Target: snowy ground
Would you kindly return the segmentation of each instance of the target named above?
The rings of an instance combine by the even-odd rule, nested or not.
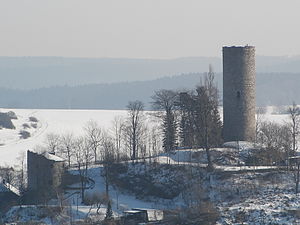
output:
[[[84,132],[83,128],[89,120],[95,120],[102,128],[110,128],[113,120],[115,116],[126,116],[127,111],[91,110],[57,110],[11,109],[2,109],[0,111],[4,112],[13,111],[17,114],[18,120],[13,120],[16,130],[0,129],[0,166],[8,165],[13,166],[18,164],[18,157],[27,150],[43,143],[47,134],[52,133],[60,134],[71,132],[76,135],[80,135]],[[300,204],[299,196],[294,194],[292,189],[291,182],[286,185],[278,186],[276,190],[271,182],[267,187],[262,189],[248,197],[242,196],[240,200],[234,199],[227,199],[224,204],[215,199],[218,209],[220,209],[222,218],[218,224],[239,224],[238,219],[246,218],[252,224],[260,224],[254,222],[260,220],[264,224],[275,218],[277,224],[288,224],[295,222],[295,218],[286,212],[296,207]],[[110,194],[113,201],[113,210],[117,214],[127,209],[136,208],[169,208],[173,206],[175,202],[179,204],[178,199],[168,200],[155,199],[154,201],[149,201],[138,199],[132,194],[121,192],[110,186]],[[206,161],[198,160],[206,157],[199,157],[206,152],[199,150],[180,150],[174,154],[168,155],[164,155],[152,160],[156,160],[162,164],[170,164],[191,165],[206,167]],[[69,213],[75,219],[84,219],[91,207],[82,205],[79,194],[74,194],[69,199],[70,208]],[[240,182],[245,175],[241,174],[226,181],[218,181],[211,184],[215,189],[220,191],[221,193],[211,193],[212,200],[214,195],[222,198],[222,193],[228,194],[232,193],[232,185],[235,181]],[[233,172],[239,170],[250,171],[254,168],[239,166],[235,166],[240,163],[233,157],[222,157],[222,161],[217,161],[219,164],[215,167],[220,170]],[[102,168],[100,165],[90,169],[89,176],[93,178],[95,182],[93,188],[88,190],[87,193],[98,192],[104,192],[105,188],[103,177],[100,175]],[[32,127],[28,128],[32,136],[27,139],[21,139],[18,132],[23,129],[22,125],[26,123],[30,124],[29,117],[35,116],[38,120],[36,128]],[[273,121],[279,123],[285,123],[288,119],[288,115],[273,115],[269,109],[268,112],[259,118],[264,121]],[[234,184],[238,187],[251,187],[256,183],[255,178],[248,178],[240,184]],[[92,208],[90,214],[97,219],[103,218],[105,213],[105,206],[101,206],[100,215],[96,215],[96,207]],[[24,209],[24,215],[29,215],[28,211],[37,212],[29,207]],[[77,191],[75,190],[69,190],[66,197]],[[44,222],[48,224],[52,224],[48,217]],[[228,153],[223,148],[223,155]],[[13,214],[17,209],[12,209],[11,213]],[[254,173],[260,169],[256,167]],[[240,147],[245,147],[242,142]],[[269,168],[259,168],[264,170]],[[73,173],[77,173],[74,169]],[[228,190],[225,189],[229,185]]]
[[[47,224],[61,224],[63,220],[79,220],[83,221],[87,219],[91,221],[99,221],[105,219],[106,205],[102,205],[98,214],[96,205],[83,205],[80,192],[80,183],[75,183],[65,190],[64,197],[66,199],[64,202],[65,207],[63,213],[62,212],[58,218],[55,214],[51,215],[59,205],[57,200],[50,200],[47,205],[41,205],[37,206],[31,205],[22,206],[22,209],[18,206],[13,207],[6,213],[5,220],[7,222],[21,221],[26,222],[32,220],[38,221]],[[134,194],[127,191],[118,189],[110,184],[109,189],[109,194],[112,201],[112,208],[114,216],[121,215],[125,210],[129,210],[133,208],[147,208],[164,209],[173,208],[183,203],[177,199],[173,199],[169,200],[165,199],[157,198],[138,199]],[[105,181],[102,175],[103,166],[99,165],[94,165],[89,169],[88,176],[94,181],[93,185],[86,185],[90,187],[85,192],[85,196],[90,196],[94,193],[102,194],[105,193]],[[73,174],[78,174],[77,169],[70,169],[69,172]],[[139,165],[134,168],[138,169]]]
[[[159,209],[168,208],[176,203],[172,200],[168,200],[156,199],[152,201],[148,201],[137,199],[134,195],[130,194],[123,190],[119,190],[113,187],[114,186],[109,186],[109,190],[110,196],[112,200],[112,208],[115,213],[121,213],[125,210],[129,210],[133,208],[155,208]],[[86,195],[94,193],[105,193],[105,183],[104,179],[101,175],[103,168],[102,166],[94,166],[94,168],[89,169],[89,176],[95,181],[95,185],[94,185],[89,189],[85,191]],[[80,194],[76,194],[71,197],[70,201],[75,205],[79,202],[79,212],[86,210],[86,206],[80,204],[81,201]],[[70,195],[77,190],[70,190],[66,192],[66,196]],[[74,174],[78,174],[76,170],[77,169],[69,171]],[[80,187],[80,184],[71,185],[72,188],[76,187]]]
[[[216,166],[219,172],[209,175],[209,179],[202,180],[206,183],[210,199],[216,206],[221,215],[218,224],[242,224],[246,221],[250,224],[297,224],[297,217],[292,213],[297,213],[300,202],[300,194],[294,194],[294,188],[293,173],[284,171],[277,171],[262,172],[249,167],[221,165]],[[48,215],[45,218],[45,212],[41,211],[43,207],[36,209],[35,206],[27,206],[23,207],[23,211],[19,211],[18,207],[13,208],[7,215],[12,223],[16,217],[25,221],[32,219],[43,221],[46,224],[59,224],[64,217],[68,218],[84,220],[87,216],[94,221],[100,220],[104,218],[106,210],[105,205],[101,206],[100,214],[96,214],[96,206],[88,206],[81,204],[81,200],[79,191],[80,183],[69,186],[73,189],[66,190],[64,197],[68,199],[66,203],[65,214],[58,218],[52,217]],[[109,190],[112,201],[112,207],[116,216],[126,210],[133,208],[148,208],[167,209],[174,208],[185,204],[181,195],[173,199],[168,200],[150,196],[138,199],[134,193],[116,187],[110,186]],[[105,182],[103,177],[101,176],[103,168],[101,165],[94,165],[89,170],[88,176],[96,182],[86,191],[86,195],[105,192]],[[171,163],[190,166],[198,164],[188,162],[189,156],[198,150],[180,150],[173,155],[177,160],[176,162],[167,156],[160,156],[155,159],[161,164]],[[141,173],[143,164],[136,164],[133,168],[136,173]],[[184,184],[184,175],[180,175],[174,170],[174,175],[181,177]],[[76,169],[70,169],[71,174],[77,174]],[[165,172],[161,169],[158,178]],[[55,200],[50,204],[57,205]],[[129,169],[128,174],[133,174]],[[149,172],[149,168],[144,171]],[[179,171],[184,171],[182,167]],[[168,177],[172,176],[168,172]],[[59,219],[59,222],[54,222]],[[188,169],[185,171],[192,171]]]
[[[5,129],[0,130],[0,166],[8,165],[11,166],[18,164],[18,158],[23,153],[30,149],[33,149],[35,146],[43,144],[48,133],[64,134],[65,133],[71,132],[75,135],[80,135],[84,132],[83,128],[89,120],[95,120],[101,127],[109,129],[112,125],[112,122],[115,116],[126,116],[126,111],[117,110],[113,111],[109,110],[49,110],[37,109],[39,110],[31,109],[1,109],[0,111],[3,112],[13,111],[17,114],[18,120],[12,120],[17,129],[13,130]],[[26,123],[30,124],[29,119],[30,115],[38,118],[37,129],[30,128],[31,137],[27,139],[20,139],[19,131],[23,129],[22,124]]]
[[[300,224],[299,216],[300,208],[299,209],[300,199],[300,194],[294,194],[295,185],[291,173],[285,172],[255,173],[251,172],[249,173],[232,175],[232,176],[228,178],[215,180],[214,189],[214,195],[219,199],[215,199],[217,207],[220,211],[221,217],[218,224],[241,224],[245,223],[254,225],[259,224]]]
[[[8,165],[11,166],[17,165],[19,162],[17,158],[29,149],[34,149],[35,146],[43,144],[45,138],[48,133],[52,133],[61,134],[71,132],[76,135],[79,135],[83,133],[83,128],[88,121],[93,120],[98,122],[100,126],[109,129],[112,125],[112,121],[115,116],[126,116],[127,112],[124,110],[69,110],[35,109],[0,109],[1,112],[13,111],[18,115],[18,120],[13,120],[14,125],[16,126],[16,130],[0,129],[0,166]],[[34,116],[39,120],[36,129],[30,128],[31,137],[27,139],[20,139],[19,131],[23,129],[21,124],[29,123],[29,116]],[[280,123],[285,123],[288,119],[288,115],[278,115],[272,114],[273,108],[269,107],[266,114],[264,114],[259,118],[264,121],[272,121]]]

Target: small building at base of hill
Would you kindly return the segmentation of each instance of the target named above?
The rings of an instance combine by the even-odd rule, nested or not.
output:
[[[161,221],[164,219],[164,215],[162,210],[155,209],[139,208],[134,208],[131,210],[124,211],[124,215],[122,218],[123,222],[125,222],[125,224],[130,224],[147,223],[148,225],[149,221],[151,224],[156,222]]]

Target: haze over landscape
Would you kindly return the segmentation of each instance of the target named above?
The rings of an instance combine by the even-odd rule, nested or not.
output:
[[[1,35],[0,40],[0,76],[0,103],[3,107],[30,108],[71,108],[124,109],[128,100],[139,98],[147,105],[154,90],[160,88],[183,89],[192,88],[199,82],[201,74],[208,71],[208,67],[210,63],[218,74],[222,72],[221,47],[225,45],[244,45],[248,44],[256,46],[257,56],[257,104],[262,105],[280,105],[299,100],[298,90],[291,78],[298,79],[300,72],[300,46],[296,44],[300,36],[300,31],[295,29],[300,18],[297,10],[300,6],[300,2],[291,0],[286,2],[269,0],[261,1],[255,0],[248,4],[237,0],[229,0],[225,2],[214,1],[177,0],[155,1],[139,0],[115,1],[103,1],[89,0],[87,3],[79,0],[57,0],[42,2],[34,0],[24,2],[10,1],[1,1],[0,16]],[[221,73],[217,84],[222,88]],[[107,93],[106,98],[101,100],[102,93]],[[279,92],[272,92],[276,88]],[[112,88],[115,92],[109,93]],[[56,98],[55,93],[60,96]],[[73,99],[77,99],[75,104]]]
[[[54,56],[77,57],[149,58],[172,58],[198,56],[220,57],[222,45],[255,45],[257,50],[257,55],[278,56],[300,55],[300,46],[297,45],[300,35],[298,27],[300,19],[298,11],[300,7],[300,2],[296,0],[281,1],[277,0],[252,0],[251,2],[236,0],[219,1],[191,0],[184,1],[180,0],[130,0],[122,1],[118,0],[106,1],[90,0],[86,1],[78,0],[63,0],[41,1],[37,0],[19,1],[11,1],[1,0],[0,17],[1,36],[0,40],[0,56]]]
[[[216,73],[216,79],[222,98],[222,62],[220,57],[195,57],[171,59],[133,59],[85,58],[41,57],[0,57],[0,103],[2,107],[15,108],[45,108],[78,109],[125,109],[128,101],[138,99],[144,102],[149,110],[151,98],[155,90],[164,89],[170,89],[181,90],[190,89],[198,85],[203,74],[208,71],[208,65],[212,65]],[[299,89],[297,85],[300,81],[300,57],[275,57],[257,56],[257,104],[261,106],[272,105],[285,105],[300,101]]]
[[[300,224],[300,44],[300,0],[225,0],[25,0],[0,0],[0,224],[95,225],[154,225],[231,225]]]

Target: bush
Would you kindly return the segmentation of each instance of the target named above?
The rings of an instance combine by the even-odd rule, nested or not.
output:
[[[37,118],[32,116],[30,118],[29,116],[29,121],[32,122],[38,122]]]
[[[10,118],[11,119],[18,119],[15,113],[16,112],[10,111],[6,113]]]
[[[27,129],[30,128],[30,125],[26,123],[24,123],[23,125],[22,123],[23,129]]]
[[[15,129],[15,127],[12,122],[11,119],[7,113],[0,113],[0,127],[1,127],[9,129]]]
[[[23,130],[22,129],[19,133],[21,139],[26,139],[30,137],[30,135],[31,137],[30,132]]]
[[[184,168],[180,167],[173,167],[169,165],[160,165],[156,167],[146,164],[138,163],[133,166],[126,167],[118,164],[111,166],[110,172],[111,182],[120,188],[125,189],[133,193],[140,198],[144,198],[146,196],[150,196],[162,198],[167,199],[172,199],[178,196],[185,187],[184,182],[181,177],[178,173],[184,174]]]
[[[37,124],[35,123],[31,123],[31,127],[36,129],[37,128]]]
[[[209,225],[216,224],[216,221],[220,218],[220,214],[216,208],[212,203],[208,201],[205,201],[198,205],[194,205],[193,207],[181,208],[170,211],[165,212],[165,220],[169,222],[165,224],[172,225],[193,225],[198,224]]]

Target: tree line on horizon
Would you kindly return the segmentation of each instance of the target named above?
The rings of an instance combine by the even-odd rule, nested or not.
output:
[[[138,96],[144,104],[145,109],[152,110],[151,101],[151,97],[155,91],[162,89],[179,91],[183,92],[198,83],[203,73],[190,73],[173,76],[160,78],[155,80],[128,82],[111,83],[103,84],[90,84],[75,86],[60,85],[46,88],[42,88],[31,90],[22,90],[16,89],[0,88],[0,104],[2,108],[37,108],[46,109],[50,108],[57,109],[126,109],[127,103]],[[277,105],[275,106],[288,105],[293,101],[300,103],[300,90],[297,85],[300,81],[300,77],[299,73],[257,73],[256,84],[256,104],[260,106]],[[220,99],[222,99],[222,73],[215,73],[215,83],[219,90]],[[221,106],[222,101],[218,102]]]

